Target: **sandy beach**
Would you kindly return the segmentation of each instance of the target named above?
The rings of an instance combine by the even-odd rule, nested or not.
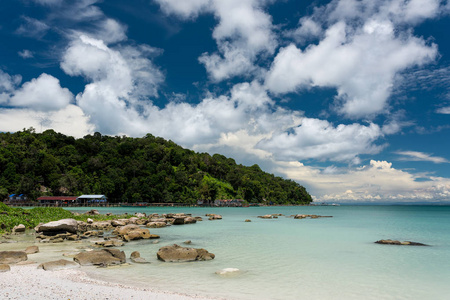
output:
[[[59,299],[81,300],[100,299],[106,299],[110,300],[119,299],[145,299],[168,300],[175,300],[208,299],[203,297],[190,296],[179,294],[156,292],[149,289],[141,289],[93,279],[88,277],[81,269],[76,269],[52,271],[47,271],[37,268],[37,264],[31,264],[27,265],[11,265],[11,271],[0,274],[0,298],[3,299]]]

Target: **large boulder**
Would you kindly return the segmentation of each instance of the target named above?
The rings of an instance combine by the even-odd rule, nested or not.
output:
[[[60,260],[47,262],[43,263],[38,266],[38,269],[43,269],[47,271],[53,271],[57,270],[68,269],[79,268],[80,266],[79,264],[73,261],[70,261],[63,259]]]
[[[118,265],[126,262],[125,253],[122,251],[115,249],[104,249],[100,250],[78,253],[73,259],[74,261],[83,266],[94,265],[106,266],[113,265]]]
[[[25,251],[0,251],[0,264],[13,264],[18,263],[22,261],[26,261],[28,259],[27,255]]]
[[[149,230],[145,228],[142,228],[137,225],[133,224],[131,224],[124,226],[120,227],[116,227],[116,230],[114,231],[119,237],[125,241],[135,240],[142,239],[148,239],[152,238],[152,235],[151,235]]]
[[[35,228],[36,232],[45,232],[43,233],[52,232],[64,232],[77,233],[78,227],[78,222],[74,219],[61,219],[63,220],[54,221],[36,226]]]
[[[201,261],[214,259],[215,255],[211,253],[204,249],[199,249],[183,247],[175,244],[174,245],[162,247],[157,253],[157,258],[165,262],[176,262],[197,261]]]

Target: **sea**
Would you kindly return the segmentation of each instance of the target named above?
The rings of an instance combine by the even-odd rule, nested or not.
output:
[[[130,264],[126,266],[103,268],[88,267],[83,269],[92,277],[159,291],[164,291],[222,299],[397,299],[450,299],[450,206],[394,206],[360,206],[343,205],[339,206],[282,206],[241,208],[133,207],[96,208],[102,213],[111,212],[115,214],[125,213],[185,213],[203,217],[203,221],[188,225],[174,226],[149,230],[161,237],[156,245],[153,240],[131,241],[121,248],[129,258],[131,252],[138,251],[150,264]],[[206,249],[216,255],[214,260],[197,262],[171,263],[159,261],[156,255],[159,248],[177,243],[183,247],[186,240],[192,241],[189,247]],[[430,246],[409,246],[381,245],[373,242],[381,239],[420,242]],[[333,217],[313,219],[295,219],[291,216],[297,214],[314,214]],[[227,275],[219,275],[215,272],[226,268],[236,268],[240,271]],[[209,213],[221,214],[224,219],[210,221],[204,216]],[[262,219],[257,217],[265,214],[283,214],[276,219]],[[71,208],[72,212],[87,212],[86,208]]]

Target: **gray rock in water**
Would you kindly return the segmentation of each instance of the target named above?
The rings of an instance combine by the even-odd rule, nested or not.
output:
[[[61,219],[63,220],[54,221],[36,226],[35,228],[36,232],[64,232],[64,231],[72,233],[77,233],[78,227],[78,222],[74,219]]]
[[[393,240],[387,239],[389,240],[381,240],[374,242],[378,244],[394,245],[398,245],[415,246],[430,246],[422,243],[407,241],[403,241]]]
[[[68,269],[79,268],[80,266],[79,264],[73,261],[70,261],[62,259],[60,260],[47,262],[43,263],[38,266],[38,269],[43,269],[47,271],[53,271],[57,270]]]
[[[18,263],[22,261],[26,261],[28,259],[27,255],[25,251],[0,251],[0,264],[13,264]]]
[[[215,258],[215,255],[211,253],[204,249],[199,249],[183,247],[176,245],[161,247],[157,253],[157,258],[165,262],[175,262],[196,261],[211,260]]]

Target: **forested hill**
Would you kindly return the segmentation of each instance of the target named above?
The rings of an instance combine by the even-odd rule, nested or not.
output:
[[[32,200],[43,195],[60,195],[105,194],[112,202],[138,202],[142,201],[155,203],[170,202],[195,204],[198,199],[210,200],[221,199],[243,199],[249,202],[287,204],[303,204],[313,201],[304,187],[290,180],[286,180],[264,172],[256,165],[249,167],[237,164],[233,159],[217,154],[211,156],[205,153],[197,153],[183,148],[172,142],[149,134],[142,138],[112,137],[97,133],[78,139],[48,130],[42,133],[35,133],[33,128],[14,133],[0,133],[0,199],[4,199],[10,194],[25,194]]]

